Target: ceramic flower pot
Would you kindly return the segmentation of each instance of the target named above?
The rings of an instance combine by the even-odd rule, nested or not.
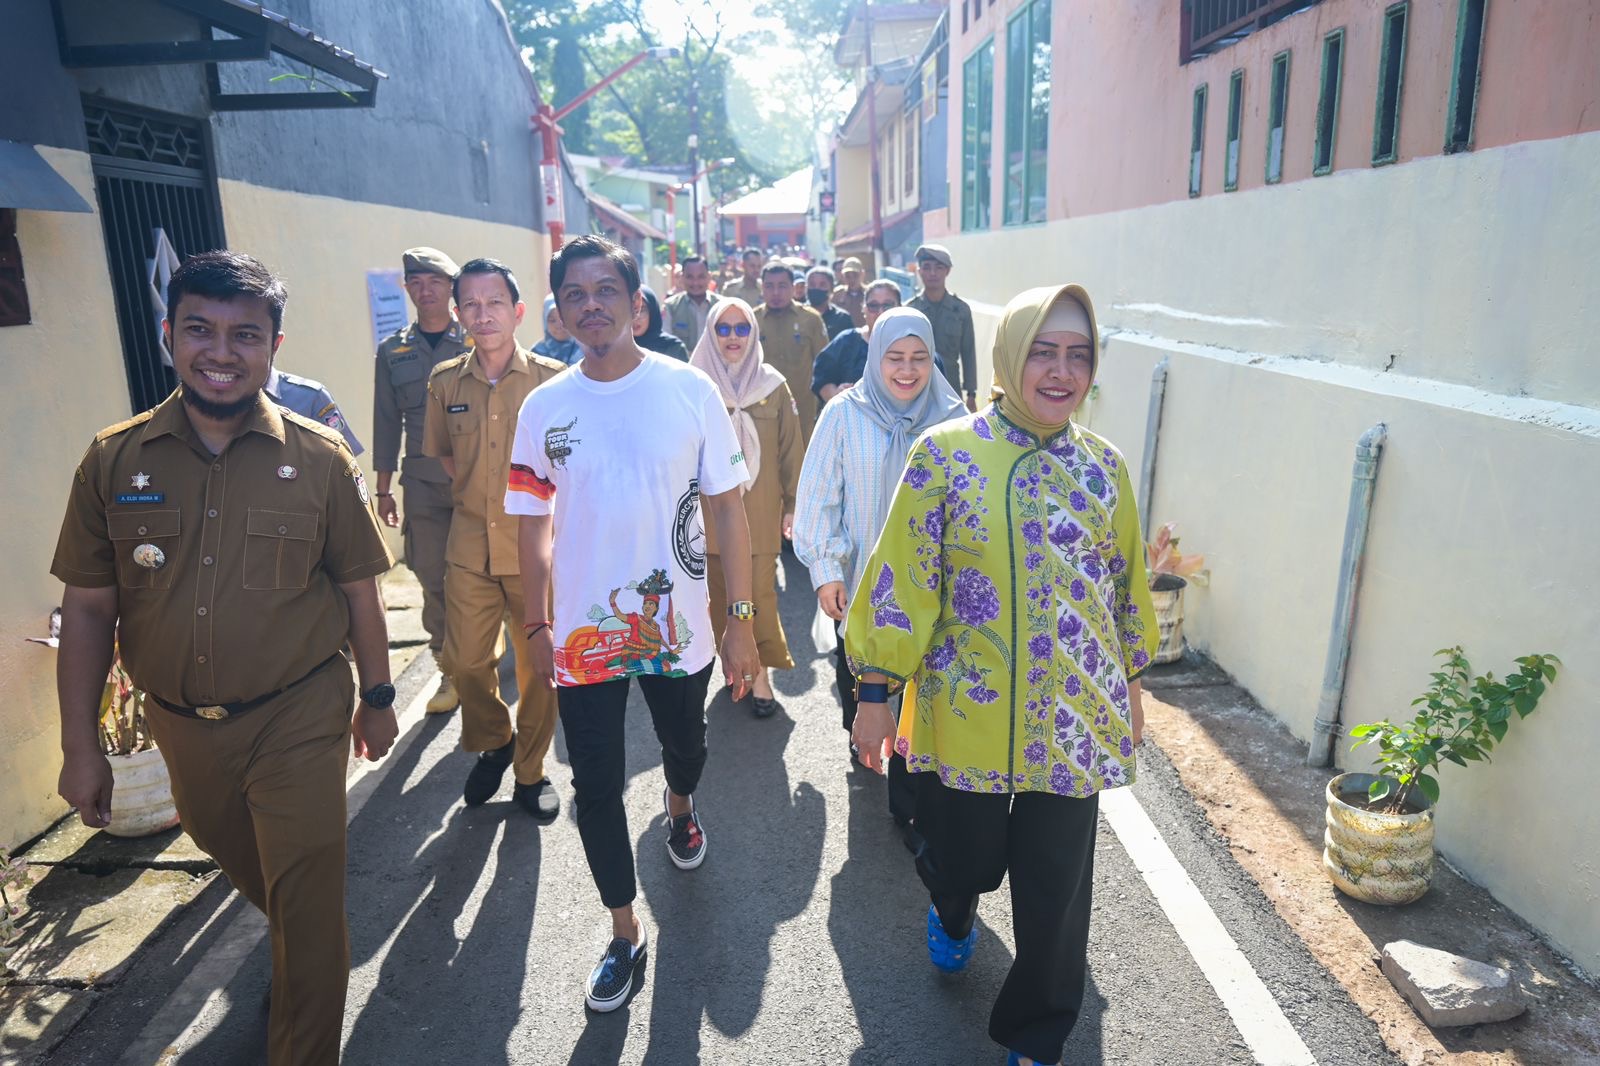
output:
[[[113,773],[113,786],[111,820],[104,830],[109,834],[121,837],[137,837],[150,835],[178,825],[179,818],[175,808],[168,771],[160,752],[152,748],[125,756],[113,755],[109,757]]]
[[[1377,777],[1363,773],[1345,773],[1330,780],[1326,792],[1324,868],[1334,885],[1347,895],[1371,904],[1392,905],[1414,902],[1428,891],[1434,866],[1434,810],[1422,796],[1413,797],[1422,809],[1400,815],[1371,811],[1360,805]]]
[[[1171,663],[1181,658],[1184,650],[1182,630],[1183,612],[1183,591],[1187,584],[1185,578],[1170,574],[1159,574],[1151,583],[1151,593],[1160,635],[1160,639],[1153,663]]]

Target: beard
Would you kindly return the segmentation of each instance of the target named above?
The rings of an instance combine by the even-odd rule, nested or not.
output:
[[[204,417],[218,421],[227,421],[242,415],[256,406],[259,396],[259,390],[237,400],[229,402],[219,402],[210,400],[185,387],[183,391],[183,399],[186,404]]]

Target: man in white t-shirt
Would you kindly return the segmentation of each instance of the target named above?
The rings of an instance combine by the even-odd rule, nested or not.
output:
[[[760,666],[753,634],[749,537],[740,491],[748,471],[718,387],[701,370],[638,348],[631,323],[641,301],[639,271],[630,253],[601,237],[585,235],[567,244],[551,259],[550,280],[561,321],[582,347],[582,363],[528,394],[518,418],[504,509],[520,518],[519,555],[528,615],[525,627],[536,672],[555,688],[571,766],[579,833],[603,903],[611,912],[613,937],[588,979],[586,1002],[593,1010],[610,1011],[624,1004],[644,958],[647,937],[632,908],[638,886],[622,794],[625,782],[624,715],[630,679],[637,677],[662,747],[669,856],[680,869],[694,869],[705,859],[706,837],[692,798],[706,760],[705,702],[715,648],[709,611],[726,610],[731,618],[720,651],[735,700],[742,698]],[[731,604],[709,604],[702,512],[715,527]],[[555,617],[544,617],[554,565]]]

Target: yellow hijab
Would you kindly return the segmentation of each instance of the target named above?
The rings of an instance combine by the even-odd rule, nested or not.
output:
[[[992,358],[994,373],[992,397],[1006,418],[1035,436],[1042,442],[1066,429],[1071,419],[1055,425],[1040,423],[1022,400],[1022,372],[1032,343],[1057,300],[1067,296],[1080,303],[1089,318],[1094,359],[1091,384],[1098,369],[1100,347],[1097,321],[1091,300],[1083,286],[1069,284],[1031,289],[1016,296],[1007,304],[995,337]]]

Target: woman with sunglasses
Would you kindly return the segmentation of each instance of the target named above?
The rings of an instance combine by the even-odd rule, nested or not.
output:
[[[771,717],[778,709],[768,670],[794,668],[778,612],[777,568],[782,538],[792,536],[797,486],[804,449],[799,412],[783,375],[766,363],[751,307],[738,297],[724,297],[714,304],[689,362],[715,381],[734,424],[749,473],[743,498],[750,532],[753,594],[756,610],[754,630],[762,667],[752,683],[753,713],[758,718]],[[727,619],[715,606],[727,602],[719,553],[713,529],[706,527],[707,574],[714,632],[719,645]]]
[[[862,309],[865,321],[863,326],[840,332],[818,355],[813,367],[811,390],[823,405],[860,381],[866,365],[869,342],[874,324],[883,312],[901,306],[901,292],[896,282],[879,278],[867,285],[863,291]],[[943,373],[943,363],[940,354],[935,350],[933,357],[936,369]]]

